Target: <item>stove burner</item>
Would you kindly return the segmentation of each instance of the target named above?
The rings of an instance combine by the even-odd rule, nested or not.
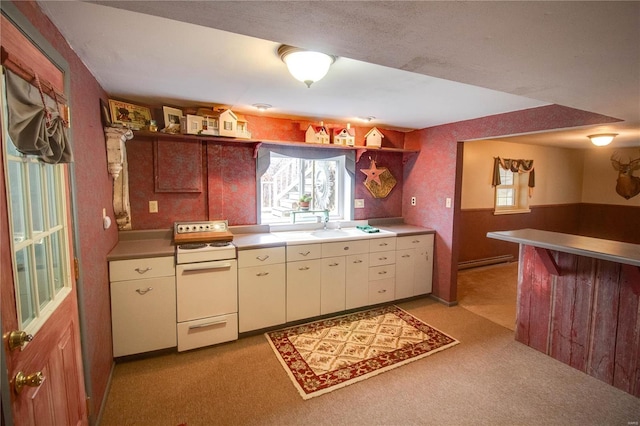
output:
[[[178,247],[183,250],[190,250],[199,249],[207,246],[207,244],[203,243],[188,243],[186,244],[180,244]]]
[[[231,243],[227,241],[219,241],[217,242],[213,242],[209,243],[209,246],[214,247],[226,247],[230,245]]]

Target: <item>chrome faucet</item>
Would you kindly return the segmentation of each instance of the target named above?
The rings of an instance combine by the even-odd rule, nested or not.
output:
[[[330,211],[326,210],[324,212],[324,221],[323,228],[326,232],[327,228],[327,225],[329,221],[329,212]]]

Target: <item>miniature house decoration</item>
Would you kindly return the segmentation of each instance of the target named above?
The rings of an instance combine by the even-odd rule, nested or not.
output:
[[[355,146],[355,129],[350,129],[350,123],[347,123],[346,128],[338,128],[334,130],[334,145]]]
[[[369,147],[376,147],[380,148],[382,145],[382,140],[385,136],[375,127],[373,127],[365,136],[366,146]]]
[[[205,135],[218,136],[219,134],[219,113],[211,113],[211,115],[203,116],[202,119],[202,129],[201,134]]]
[[[219,136],[236,137],[237,135],[237,123],[238,119],[235,113],[229,109],[227,109],[220,112],[219,119]]]
[[[250,139],[251,138],[251,134],[248,129],[248,122],[244,116],[239,114],[236,114],[237,119],[237,123],[236,136],[238,138]]]
[[[322,121],[319,126],[315,126],[311,124],[308,127],[305,134],[305,143],[330,144],[330,135]]]

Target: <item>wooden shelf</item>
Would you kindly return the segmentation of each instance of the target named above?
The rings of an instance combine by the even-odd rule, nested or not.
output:
[[[139,131],[134,131],[134,137],[140,137],[162,139],[177,139],[186,141],[190,140],[195,141],[211,141],[230,144],[254,144],[256,149],[261,144],[298,147],[310,147],[324,149],[329,149],[352,150],[357,151],[357,160],[364,152],[371,151],[389,152],[402,153],[418,153],[420,150],[411,149],[383,147],[379,148],[375,147],[359,146],[354,147],[330,144],[314,144],[302,142],[290,141],[243,139],[216,136],[177,134],[170,134],[159,132],[153,132],[141,130]]]

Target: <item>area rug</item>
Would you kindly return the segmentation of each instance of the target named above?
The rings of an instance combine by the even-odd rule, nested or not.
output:
[[[338,389],[451,347],[460,342],[432,327],[396,306],[386,306],[271,332],[264,333],[276,355],[302,397],[306,400]]]

